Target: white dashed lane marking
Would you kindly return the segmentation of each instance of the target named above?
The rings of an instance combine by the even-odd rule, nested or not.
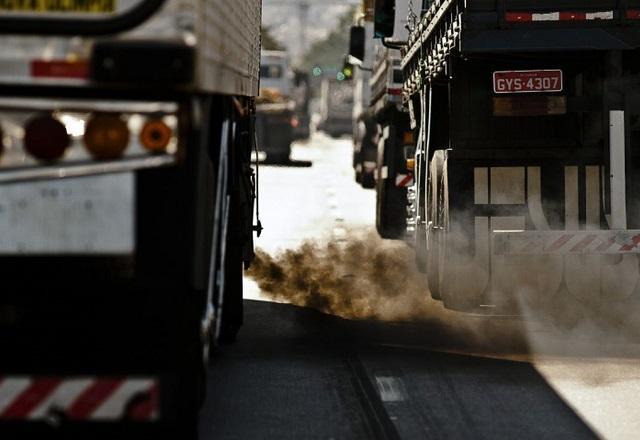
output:
[[[401,402],[407,400],[407,393],[402,379],[390,376],[376,376],[375,378],[380,397],[383,402]]]

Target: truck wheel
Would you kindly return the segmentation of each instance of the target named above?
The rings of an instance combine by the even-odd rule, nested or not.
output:
[[[243,322],[243,295],[242,258],[240,245],[231,245],[228,250],[226,265],[225,286],[223,304],[224,304],[220,320],[220,324],[218,336],[218,343],[223,344],[229,344],[235,342],[239,331]]]
[[[396,169],[395,162],[396,148],[395,129],[389,125],[386,129],[388,131],[387,135],[382,137],[378,146],[376,190],[376,227],[379,234],[382,238],[389,239],[403,239],[406,233],[406,189],[395,186],[395,179]]]
[[[426,166],[424,158],[421,154],[416,160],[417,166],[414,171],[414,175],[416,180],[415,187],[421,189],[419,199],[417,194],[414,203],[415,216],[420,218],[420,221],[414,220],[415,228],[412,244],[414,248],[416,266],[419,272],[426,274],[427,258],[426,216],[426,210],[425,206],[428,197],[426,196],[427,186],[425,183]]]
[[[361,174],[361,181],[360,181],[362,188],[367,189],[375,189],[376,185],[376,182],[374,174],[370,172],[364,172],[364,170]]]
[[[448,212],[443,209],[439,209],[439,206],[444,204],[443,172],[444,158],[444,151],[436,151],[432,159],[429,163],[429,176],[426,182],[425,188],[426,192],[425,203],[426,219],[427,225],[424,230],[424,235],[425,239],[421,244],[419,240],[417,245],[422,247],[422,251],[425,255],[425,264],[426,272],[429,288],[432,298],[438,300],[442,300],[440,288],[442,272],[441,250],[441,246],[444,241],[443,235],[445,231],[443,227],[448,221]]]
[[[241,176],[244,165],[237,153],[237,149],[232,149],[221,152],[220,169],[225,176],[220,182],[221,186],[218,191],[220,199],[218,204],[221,214],[219,218],[219,226],[215,228],[217,235],[213,273],[210,278],[213,283],[213,307],[216,313],[215,326],[215,331],[211,333],[213,347],[219,343],[233,343],[243,322],[243,303],[242,280],[243,259],[241,201]]]
[[[352,164],[354,170],[355,176],[355,181],[360,184],[362,180],[362,169],[361,156],[361,152],[360,150],[356,150],[356,146],[354,144]]]

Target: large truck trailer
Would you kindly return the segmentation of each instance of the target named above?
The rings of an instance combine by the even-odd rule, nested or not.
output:
[[[183,0],[49,1],[0,1],[0,262],[3,287],[0,296],[0,438],[46,438],[48,430],[60,428],[75,433],[95,432],[114,439],[152,432],[151,438],[197,438],[198,411],[205,395],[206,365],[212,343],[233,341],[242,322],[242,269],[252,258],[254,184],[250,155],[255,145],[254,116],[259,79],[261,2],[257,0]]]
[[[406,44],[409,36],[407,26],[409,17],[420,9],[408,0],[398,0],[387,16],[391,20],[386,29],[374,12],[378,7],[377,16],[381,17],[383,2],[365,1],[363,7],[366,11],[369,7],[374,10],[365,15],[363,22],[351,29],[350,56],[357,59],[363,64],[371,63],[371,71],[367,83],[369,100],[366,111],[359,122],[364,133],[354,160],[357,176],[359,170],[361,183],[366,187],[374,187],[376,191],[376,227],[380,237],[392,239],[405,238],[407,225],[406,217],[398,214],[405,211],[408,191],[413,184],[413,170],[407,169],[403,151],[408,150],[413,151],[413,131],[410,126],[409,113],[403,105],[402,95],[403,75],[401,64],[401,50]],[[382,35],[385,29],[389,30],[387,35]]]
[[[404,98],[416,136],[415,155],[403,157],[417,168],[413,198],[408,201],[410,230],[420,268],[426,272],[432,296],[443,301],[446,307],[461,310],[513,310],[521,300],[550,304],[577,299],[595,305],[626,304],[638,295],[640,241],[638,135],[640,117],[640,19],[640,1],[436,0],[422,2],[422,11],[413,24],[407,45],[403,48]],[[381,2],[379,13],[394,2]]]
[[[354,18],[354,23],[350,31],[350,43],[349,52],[346,60],[347,66],[352,72],[354,102],[352,114],[353,146],[353,165],[356,181],[364,188],[370,189],[375,188],[375,176],[377,149],[378,128],[373,116],[370,106],[371,102],[371,92],[370,81],[373,68],[374,53],[373,48],[373,0],[363,1]]]

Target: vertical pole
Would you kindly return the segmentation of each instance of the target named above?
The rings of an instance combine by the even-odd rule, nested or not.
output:
[[[626,177],[625,154],[626,150],[625,139],[625,112],[621,110],[613,110],[609,112],[610,128],[610,177],[611,199],[611,229],[618,230],[623,230],[627,228],[626,197]]]
[[[300,29],[299,30],[299,34],[300,42],[299,40],[300,47],[300,51],[299,56],[302,57],[307,49],[307,35],[308,17],[308,13],[310,8],[310,4],[304,1],[298,4],[299,22]]]

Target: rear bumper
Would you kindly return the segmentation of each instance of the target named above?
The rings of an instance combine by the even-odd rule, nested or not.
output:
[[[640,230],[606,230],[602,231],[497,231],[492,233],[493,253],[498,255],[607,255],[640,254]]]
[[[636,28],[628,27],[623,28],[611,27],[532,28],[528,26],[515,29],[485,29],[481,30],[471,29],[464,31],[462,38],[462,52],[468,53],[554,51],[552,52],[595,50],[630,50],[640,47],[640,37]]]
[[[58,425],[64,422],[101,423],[115,422],[148,423],[160,420],[160,381],[155,377],[113,377],[77,376],[73,377],[12,375],[0,377],[0,423],[14,423],[25,422]]]

